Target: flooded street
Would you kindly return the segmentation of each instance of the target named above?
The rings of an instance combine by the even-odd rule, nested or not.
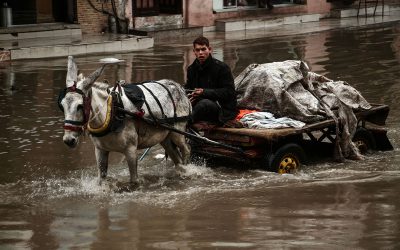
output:
[[[251,168],[229,168],[223,165],[211,168],[199,163],[185,166],[186,174],[179,178],[165,177],[170,165],[161,157],[164,153],[160,147],[154,147],[139,165],[141,187],[134,192],[116,193],[113,186],[117,181],[126,182],[130,176],[122,154],[111,153],[110,185],[98,186],[93,145],[88,136],[81,139],[77,148],[70,150],[62,141],[64,116],[57,106],[58,93],[65,85],[68,58],[7,62],[0,65],[0,249],[269,249],[400,249],[400,243],[400,105],[400,23],[386,25],[282,37],[269,37],[249,32],[244,39],[237,39],[226,34],[209,34],[215,57],[226,62],[236,76],[251,63],[263,63],[293,59],[306,61],[313,71],[332,79],[348,81],[371,103],[387,104],[391,109],[387,120],[388,136],[395,150],[369,155],[364,161],[326,162],[305,166],[297,175],[281,175]],[[156,46],[155,48],[133,53],[112,55],[126,61],[120,65],[109,66],[99,80],[107,79],[111,84],[120,78],[130,82],[167,78],[183,83],[186,69],[193,59],[190,39]],[[98,59],[109,56],[76,57],[77,66],[86,75],[99,67]]]

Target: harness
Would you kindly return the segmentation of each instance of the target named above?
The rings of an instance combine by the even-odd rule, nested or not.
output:
[[[107,101],[107,105],[106,118],[104,122],[101,126],[96,128],[90,125],[90,121],[87,125],[88,130],[91,135],[97,137],[101,137],[111,132],[119,132],[123,129],[124,125],[125,114],[124,109],[123,103],[121,98],[122,92],[121,84],[118,81],[114,86],[112,90],[107,89],[108,97]],[[134,113],[136,117],[143,117],[144,113],[140,99],[145,99],[142,92],[135,95],[135,100],[129,99],[134,103],[136,107],[139,111]]]
[[[184,116],[178,117],[176,113],[176,105],[173,99],[172,93],[170,91],[167,87],[159,82],[155,81],[148,81],[144,82],[141,82],[140,85],[141,86],[149,92],[152,97],[153,97],[160,109],[162,118],[157,118],[153,113],[146,99],[144,102],[149,112],[149,114],[152,120],[152,124],[158,124],[163,123],[172,124],[177,122],[188,121],[191,117],[191,112],[188,116]],[[144,85],[146,83],[156,83],[165,89],[168,94],[168,95],[171,100],[172,101],[174,114],[173,117],[168,117],[165,115],[163,107],[158,99],[150,89]]]
[[[66,88],[60,92],[58,99],[59,108],[64,112],[61,102],[68,92],[74,92],[80,94],[83,99],[84,120],[82,121],[65,120],[63,128],[66,130],[75,131],[81,133],[87,128],[91,135],[98,137],[104,136],[110,132],[120,132],[124,126],[125,114],[127,114],[134,119],[140,119],[155,126],[163,124],[171,124],[178,122],[190,120],[191,115],[178,117],[176,113],[176,106],[171,92],[166,86],[156,81],[146,81],[138,84],[149,92],[156,102],[161,112],[161,118],[157,118],[154,114],[148,102],[144,97],[143,91],[139,88],[137,84],[125,84],[121,85],[118,81],[111,90],[107,90],[109,96],[107,100],[107,109],[105,121],[102,125],[96,128],[90,125],[89,117],[91,109],[91,91],[87,97],[83,92],[83,91],[76,87],[76,82],[72,87]],[[159,84],[161,86],[166,90],[169,97],[172,102],[174,113],[173,117],[168,117],[166,116],[162,105],[159,100],[149,88],[144,85],[146,83],[150,83],[150,82]],[[121,99],[122,93],[122,87],[123,87],[126,94],[139,111],[134,113],[125,110]],[[142,108],[142,104],[145,104],[152,119],[144,118],[144,112]]]

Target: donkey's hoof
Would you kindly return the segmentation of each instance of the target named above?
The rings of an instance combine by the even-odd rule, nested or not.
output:
[[[117,183],[116,184],[116,188],[115,192],[119,193],[128,192],[132,192],[138,189],[139,188],[139,184],[138,182],[134,182],[124,183],[119,182]]]
[[[103,178],[99,178],[98,181],[98,185],[101,186],[115,186],[117,182],[117,179],[110,177],[105,177]]]
[[[186,174],[186,170],[183,166],[179,165],[175,167],[176,172],[180,174],[181,175],[182,175]]]
[[[130,191],[134,191],[138,189],[140,186],[139,182],[137,181],[133,182],[130,182],[128,185],[128,187]]]
[[[176,166],[176,168],[168,170],[165,175],[166,178],[171,179],[182,179],[182,178],[186,172],[187,171],[183,168],[181,167],[177,168]]]

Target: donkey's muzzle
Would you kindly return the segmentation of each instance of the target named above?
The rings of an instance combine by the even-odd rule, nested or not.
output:
[[[77,139],[73,138],[67,138],[69,139],[65,139],[63,140],[65,144],[71,148],[74,148],[77,144]]]

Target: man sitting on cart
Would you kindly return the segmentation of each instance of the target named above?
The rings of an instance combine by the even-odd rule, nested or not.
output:
[[[236,93],[234,85],[234,80],[229,66],[223,62],[213,58],[211,54],[212,49],[207,38],[200,36],[193,41],[193,51],[196,57],[193,63],[187,68],[187,81],[185,87],[186,91],[189,93],[189,97],[193,107],[193,123],[203,122],[230,127],[238,127],[240,124],[234,120],[238,113],[237,104]]]

